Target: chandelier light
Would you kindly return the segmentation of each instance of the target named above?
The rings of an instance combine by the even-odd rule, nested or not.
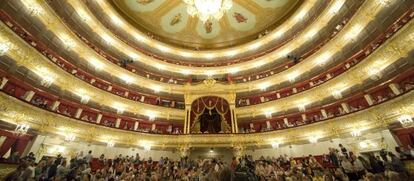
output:
[[[75,141],[76,137],[74,134],[69,134],[65,136],[65,141],[70,142],[71,142]]]
[[[187,5],[187,13],[191,16],[198,16],[199,19],[204,22],[214,19],[216,20],[220,20],[226,12],[232,8],[233,4],[232,0],[183,0]]]
[[[9,51],[10,47],[10,43],[0,43],[0,56],[3,56],[4,55]]]
[[[413,127],[414,125],[414,123],[412,117],[409,115],[405,115],[401,116],[398,120],[404,128],[411,127]]]
[[[30,127],[29,125],[23,124],[18,124],[15,129],[14,132],[15,133],[19,135],[23,135],[27,133]]]

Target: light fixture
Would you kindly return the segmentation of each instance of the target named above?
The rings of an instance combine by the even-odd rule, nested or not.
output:
[[[329,13],[332,14],[336,14],[341,8],[345,2],[345,0],[336,0],[329,10]]]
[[[309,142],[315,144],[313,143],[317,143],[319,138],[315,136],[311,136],[310,138],[309,136]]]
[[[91,19],[88,13],[83,9],[80,9],[80,8],[76,10],[77,13],[81,20],[85,22],[90,20]]]
[[[184,70],[181,70],[181,72],[183,75],[187,75],[190,74],[190,70],[186,69],[182,69]]]
[[[117,114],[122,114],[125,110],[125,108],[123,104],[118,103],[114,103],[112,107],[117,110]]]
[[[62,42],[65,46],[65,48],[69,50],[75,48],[76,44],[76,42],[67,34],[61,34],[60,38]]]
[[[94,58],[90,58],[92,59],[89,59],[89,64],[90,64],[95,67],[93,68],[98,71],[102,70],[105,65],[101,61]]]
[[[149,121],[154,121],[156,117],[156,113],[152,111],[147,111],[147,113],[146,113],[148,117]]]
[[[29,14],[32,16],[37,16],[43,14],[43,10],[44,11],[42,7],[40,5],[34,4],[30,4],[32,5],[28,6]]]
[[[51,72],[50,71],[48,68],[44,67],[36,67],[35,72],[42,80],[40,82],[42,86],[47,87],[48,87],[55,81],[56,75]]]
[[[125,74],[124,74],[122,75],[121,75],[120,79],[121,79],[127,84],[131,84],[133,81],[135,79]]]
[[[340,90],[333,90],[332,92],[332,96],[336,99],[341,99],[342,98],[342,94]]]
[[[305,103],[301,103],[297,105],[299,106],[298,107],[299,111],[303,112],[304,111],[306,110],[306,104]]]
[[[225,53],[226,55],[231,57],[237,54],[238,52],[238,50],[230,50],[232,51],[228,51]]]
[[[404,128],[411,127],[413,127],[414,126],[414,122],[413,121],[412,116],[408,115],[403,115],[399,117],[398,120]]]
[[[11,46],[10,43],[6,42],[2,42],[1,44],[0,42],[0,56],[2,56],[6,54],[10,49]]]
[[[345,36],[345,40],[346,40],[349,41],[347,40],[353,41],[354,38],[357,37],[362,30],[363,27],[359,24],[355,24],[345,35],[344,38]]]
[[[157,85],[153,85],[152,88],[152,90],[155,92],[153,93],[157,93],[161,91],[162,87]]]
[[[295,71],[296,72],[293,72],[287,75],[287,78],[290,82],[294,82],[299,75],[299,73]]]
[[[266,82],[262,83],[258,85],[259,89],[263,91],[267,89],[269,86],[270,88],[270,83],[269,82]]]
[[[15,129],[14,132],[15,134],[19,135],[23,135],[27,133],[30,128],[30,126],[26,124],[17,124]]]
[[[214,71],[213,70],[209,70],[205,72],[205,75],[209,76],[207,77],[212,77],[214,75]]]
[[[129,52],[131,53],[128,53],[129,57],[133,60],[136,60],[141,57],[137,54],[133,52]]]
[[[252,50],[259,48],[261,45],[261,43],[259,42],[257,42],[249,46],[249,49]]]
[[[69,134],[65,135],[65,136],[64,140],[68,142],[72,142],[75,141],[76,137],[76,135],[72,134]]]
[[[232,0],[183,0],[183,2],[187,4],[187,13],[191,16],[198,16],[199,19],[204,22],[215,19],[216,20],[220,20],[226,12],[232,8],[233,4]]]
[[[212,153],[214,152],[214,149],[212,148],[210,148],[209,152]]]
[[[110,15],[112,22],[118,26],[122,25],[123,23],[123,22],[117,15],[113,14],[111,15]]]
[[[80,103],[81,102],[83,104],[87,104],[89,101],[91,97],[89,96],[86,90],[82,89],[78,89],[75,94],[79,96],[81,99]]]
[[[82,95],[80,96],[81,98],[81,103],[83,104],[87,104],[89,102],[90,98],[90,96],[86,95]]]
[[[262,66],[266,63],[263,61],[257,61],[254,63],[254,67],[257,68]]]
[[[115,142],[111,141],[108,141],[107,143],[107,147],[114,147],[115,146]]]
[[[215,57],[216,56],[212,53],[208,53],[204,54],[204,57],[208,59],[211,59]]]
[[[153,144],[151,141],[141,140],[139,144],[143,147],[145,151],[150,151]]]
[[[264,113],[267,119],[268,117],[268,119],[272,118],[272,111],[271,110],[267,110],[265,111],[264,112]]]
[[[230,74],[234,74],[238,72],[239,70],[239,68],[237,67],[232,67],[234,68],[230,68],[229,71]]]
[[[355,129],[351,131],[351,136],[356,137],[358,137],[362,135],[361,130],[362,129]]]
[[[157,48],[163,52],[169,52],[171,49],[167,47],[162,45],[158,45]]]
[[[272,148],[279,148],[280,143],[278,142],[272,142],[271,146],[272,144]]]
[[[104,41],[109,45],[112,45],[114,43],[114,39],[110,36],[107,34],[102,34],[101,36]]]
[[[150,151],[151,149],[151,145],[144,145],[144,150],[146,151]]]
[[[166,66],[162,64],[157,63],[156,62],[155,67],[157,67],[157,69],[161,70],[165,70],[166,68]]]
[[[332,55],[332,53],[330,52],[325,52],[316,59],[316,63],[320,66],[326,65],[324,64],[329,60]]]

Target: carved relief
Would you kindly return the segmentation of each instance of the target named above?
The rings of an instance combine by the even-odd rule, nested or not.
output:
[[[181,22],[181,21],[182,16],[180,12],[179,14],[175,15],[172,20],[171,19],[170,25],[173,26]]]
[[[207,20],[204,24],[204,28],[206,33],[208,34],[212,32],[213,28],[212,30],[212,25],[213,25],[211,21],[209,20]]]
[[[247,21],[248,19],[240,13],[236,12],[235,12],[233,16],[236,20],[238,23],[247,23]]]

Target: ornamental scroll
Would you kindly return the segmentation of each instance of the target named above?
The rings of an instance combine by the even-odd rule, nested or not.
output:
[[[231,112],[229,104],[226,100],[220,97],[210,96],[206,97],[202,97],[193,101],[192,106],[191,104],[190,132],[194,134],[199,133],[199,134],[204,133],[202,134],[213,133],[231,133]]]

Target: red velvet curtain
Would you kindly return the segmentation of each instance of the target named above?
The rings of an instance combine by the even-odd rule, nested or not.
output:
[[[29,143],[33,136],[29,135],[16,135],[9,131],[5,130],[0,130],[0,136],[6,136],[6,138],[0,148],[0,157],[3,157],[11,148],[11,153],[13,153],[17,151],[19,152],[19,156],[21,156]]]
[[[18,139],[11,137],[7,137],[4,142],[0,148],[0,158],[4,156],[8,151],[8,150],[12,148],[12,147],[16,141]]]
[[[231,112],[230,107],[227,101],[224,99],[220,97],[210,96],[206,96],[208,97],[202,97],[196,100],[192,103],[191,112],[191,117],[190,124],[192,124],[193,123],[196,116],[197,115],[202,114],[206,108],[210,109],[214,108],[216,109],[218,113],[223,114],[228,124],[231,125]]]

